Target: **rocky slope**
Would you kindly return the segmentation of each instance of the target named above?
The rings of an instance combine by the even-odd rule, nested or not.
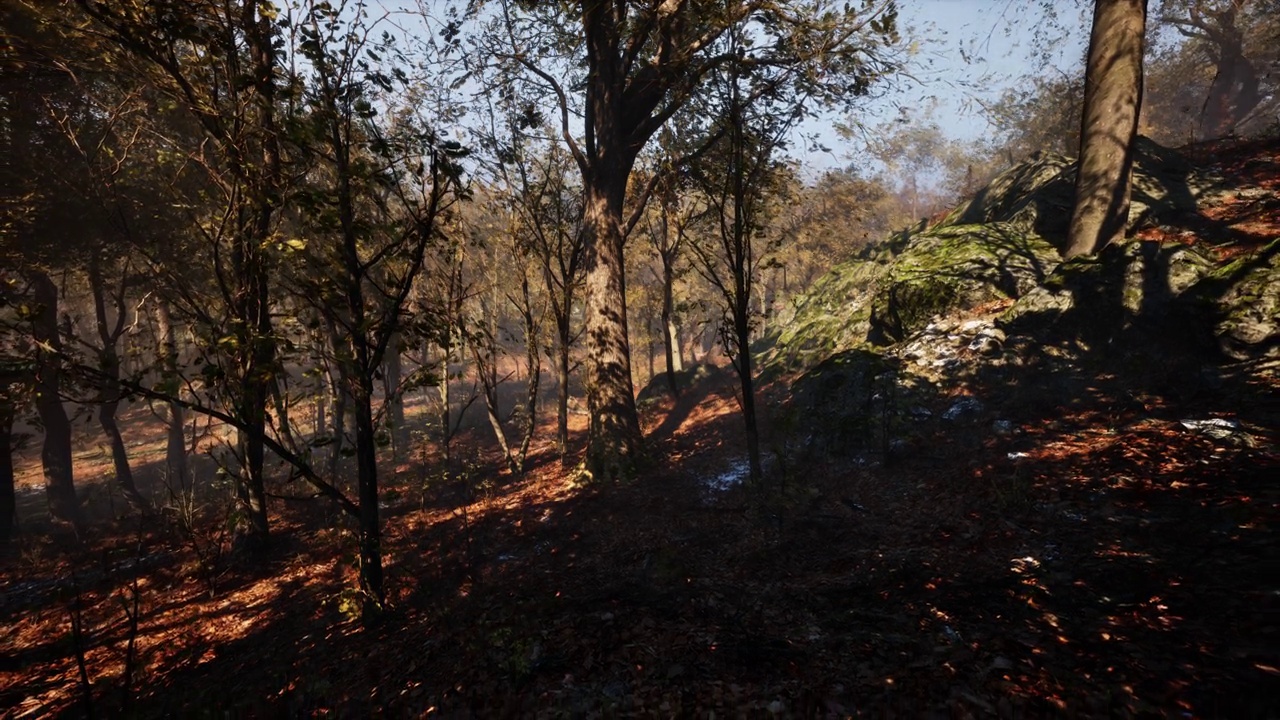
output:
[[[793,316],[769,337],[763,365],[772,373],[801,372],[793,387],[792,414],[823,419],[819,442],[831,448],[877,450],[888,458],[896,447],[909,446],[915,428],[928,418],[958,417],[984,406],[1065,401],[1097,375],[1115,376],[1135,396],[1220,392],[1225,385],[1274,388],[1280,350],[1280,140],[1222,143],[1175,151],[1142,139],[1138,148],[1128,240],[1093,257],[1062,262],[1076,167],[1065,157],[1043,154],[1011,169],[934,225],[905,231],[824,275],[795,305]]]

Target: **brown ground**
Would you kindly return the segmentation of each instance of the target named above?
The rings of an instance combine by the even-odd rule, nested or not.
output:
[[[390,614],[376,630],[361,629],[348,610],[354,575],[352,532],[319,502],[277,501],[272,508],[277,544],[258,565],[214,552],[225,538],[217,512],[188,529],[173,521],[145,528],[101,487],[88,493],[99,520],[79,542],[39,522],[39,471],[26,450],[23,534],[0,568],[0,717],[81,716],[87,711],[76,648],[83,652],[94,714],[184,717],[231,713],[248,716],[647,717],[1275,717],[1280,714],[1280,664],[1275,553],[1280,395],[1274,380],[1241,380],[1230,392],[1133,396],[1122,377],[1100,377],[1069,403],[1020,398],[1018,407],[991,407],[969,424],[930,435],[888,468],[871,456],[828,461],[804,457],[803,429],[766,428],[770,449],[786,449],[787,467],[772,466],[765,491],[710,492],[705,484],[741,458],[741,430],[731,387],[724,379],[644,410],[655,465],[630,486],[576,489],[544,440],[526,478],[500,473],[487,429],[475,428],[458,441],[456,477],[444,483],[435,450],[396,463],[387,458],[385,531]],[[125,427],[139,465],[159,460],[160,436],[143,409],[133,410]],[[1276,233],[1277,217],[1250,207],[1220,221],[1250,233]],[[1181,419],[1237,419],[1245,433],[1221,440],[1185,428]],[[87,445],[76,456],[82,486],[107,472],[105,452]],[[1007,435],[989,432],[996,418],[1013,418]],[[766,408],[778,407],[785,388],[768,389]],[[583,417],[573,416],[578,447]],[[137,598],[136,633],[128,620]]]

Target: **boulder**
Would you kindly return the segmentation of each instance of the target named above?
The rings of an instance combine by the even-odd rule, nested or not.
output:
[[[876,344],[885,345],[899,342],[925,327],[936,316],[973,307],[996,299],[1020,297],[1038,286],[1061,261],[1056,249],[1042,238],[1013,223],[994,222],[983,225],[942,226],[917,235],[897,257],[879,282],[877,291],[871,299],[868,338]]]
[[[797,301],[792,318],[766,339],[767,349],[762,356],[762,365],[772,371],[785,371],[812,366],[837,352],[855,347],[864,342],[870,329],[871,301],[887,265],[873,260],[859,259],[840,264],[816,281]]]
[[[1213,335],[1220,350],[1230,358],[1238,360],[1280,356],[1280,238],[1258,251],[1241,257],[1217,270],[1193,289],[1198,305],[1209,308]]]
[[[1060,250],[1065,248],[1074,199],[1076,164],[1070,158],[1044,152],[998,176],[972,199],[949,214],[942,224],[974,224],[1005,222],[1046,239]],[[1190,162],[1176,150],[1164,147],[1144,137],[1137,139],[1128,226],[1130,230],[1146,227],[1197,210],[1198,198],[1215,186],[1216,180],[1195,172]]]
[[[1193,246],[1160,244],[1152,242],[1130,242],[1109,246],[1095,256],[1076,258],[1063,263],[1038,287],[1025,294],[1000,317],[1000,325],[1008,334],[1030,337],[1042,342],[1057,343],[1068,341],[1082,350],[1111,342],[1123,332],[1136,327],[1154,330],[1181,328],[1186,340],[1197,321],[1177,300],[1213,271],[1213,262],[1204,252]]]

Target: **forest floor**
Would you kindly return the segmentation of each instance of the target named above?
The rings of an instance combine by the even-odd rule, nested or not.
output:
[[[990,399],[979,414],[921,436],[906,454],[806,459],[800,432],[766,426],[773,457],[762,489],[741,484],[742,431],[730,376],[716,375],[681,396],[644,404],[643,416],[654,462],[639,479],[623,485],[577,487],[547,441],[536,442],[530,471],[519,479],[501,471],[487,429],[470,430],[455,445],[456,474],[441,483],[436,452],[387,464],[385,538],[389,611],[380,626],[364,630],[351,611],[355,571],[351,527],[320,502],[275,501],[275,544],[253,564],[223,553],[225,516],[147,525],[114,507],[81,538],[28,525],[0,569],[0,717],[161,716],[622,717],[1275,717],[1280,715],[1280,630],[1277,626],[1276,508],[1280,506],[1280,386],[1274,361],[1223,366],[1221,390],[1135,394],[1123,373],[1087,377],[1072,396],[1017,392],[1016,407]],[[164,448],[155,423],[139,410],[126,430],[149,460]],[[79,478],[102,477],[103,453],[87,446],[77,455]],[[21,484],[39,493],[38,455],[28,447]],[[785,401],[787,383],[763,390],[766,420]],[[1244,222],[1276,226],[1251,208],[1240,208]],[[583,417],[574,415],[575,448],[581,446]]]

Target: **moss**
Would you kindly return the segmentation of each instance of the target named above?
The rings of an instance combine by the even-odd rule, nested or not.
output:
[[[899,342],[925,326],[936,316],[957,309],[966,309],[997,298],[1016,298],[1035,288],[1060,261],[1056,251],[1046,240],[1009,223],[992,223],[985,225],[942,226],[919,236],[901,253],[881,284],[871,303],[871,339],[879,344]]]

